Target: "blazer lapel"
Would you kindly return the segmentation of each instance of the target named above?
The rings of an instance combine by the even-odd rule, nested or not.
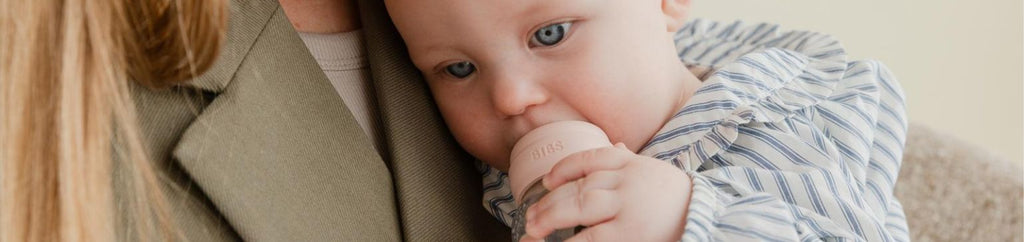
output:
[[[191,84],[215,96],[182,136],[173,154],[183,168],[243,239],[259,241],[313,241],[336,240],[364,241],[399,240],[400,231],[391,174],[302,42],[275,1],[266,0],[233,1],[228,42],[219,61],[210,72]]]
[[[482,192],[480,175],[474,167],[472,158],[461,149],[452,137],[437,110],[427,87],[420,74],[411,64],[402,41],[389,19],[382,0],[359,0],[369,60],[389,151],[389,163],[392,171],[400,205],[404,236],[407,241],[503,241],[511,238],[509,230],[488,214],[481,205]]]
[[[219,93],[226,87],[259,35],[278,7],[278,5],[264,1],[241,1],[237,0],[230,3],[229,26],[226,36],[226,41],[216,62],[207,72],[186,84],[188,86],[196,87],[205,90]]]

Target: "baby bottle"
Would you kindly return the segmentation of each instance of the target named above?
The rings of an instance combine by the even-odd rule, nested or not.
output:
[[[526,233],[525,229],[526,221],[525,215],[529,206],[538,201],[549,191],[542,186],[541,178],[559,161],[569,155],[577,152],[591,149],[612,146],[608,138],[601,129],[587,122],[579,121],[560,121],[541,126],[531,131],[518,140],[511,152],[509,174],[510,184],[517,210],[512,214],[513,220],[512,232],[514,241],[518,241]],[[546,242],[562,241],[574,235],[581,227],[556,230],[545,238]]]

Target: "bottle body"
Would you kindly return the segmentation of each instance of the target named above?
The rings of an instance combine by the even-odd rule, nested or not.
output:
[[[521,203],[513,214],[513,225],[512,227],[513,241],[519,241],[526,233],[525,227],[527,222],[525,216],[530,206],[537,202],[545,195],[549,192],[542,184],[538,178],[527,189],[521,199]],[[570,228],[560,229],[553,232],[545,238],[545,242],[559,242],[564,241],[571,237],[584,228],[580,225],[575,228]]]
[[[532,130],[519,139],[514,146],[511,153],[509,173],[510,185],[515,200],[516,208],[511,214],[513,218],[512,232],[514,240],[517,241],[526,234],[525,227],[527,222],[525,218],[526,211],[535,203],[539,201],[548,191],[541,182],[542,177],[549,172],[554,165],[566,157],[577,152],[598,148],[612,146],[606,134],[598,127],[590,123],[579,121],[560,121],[544,125]],[[581,227],[556,230],[544,239],[546,241],[563,241],[574,235]]]

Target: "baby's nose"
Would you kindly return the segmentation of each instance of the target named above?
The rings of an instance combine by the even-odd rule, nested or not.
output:
[[[495,82],[492,91],[492,101],[497,114],[503,118],[507,118],[522,115],[527,112],[532,107],[546,102],[548,98],[547,92],[540,83],[523,78],[519,79],[511,78],[502,78]]]

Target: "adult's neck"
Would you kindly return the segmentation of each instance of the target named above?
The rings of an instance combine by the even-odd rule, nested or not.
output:
[[[361,24],[357,5],[355,0],[279,0],[282,7],[293,26],[298,32],[326,34],[348,32],[356,30],[360,28]]]

